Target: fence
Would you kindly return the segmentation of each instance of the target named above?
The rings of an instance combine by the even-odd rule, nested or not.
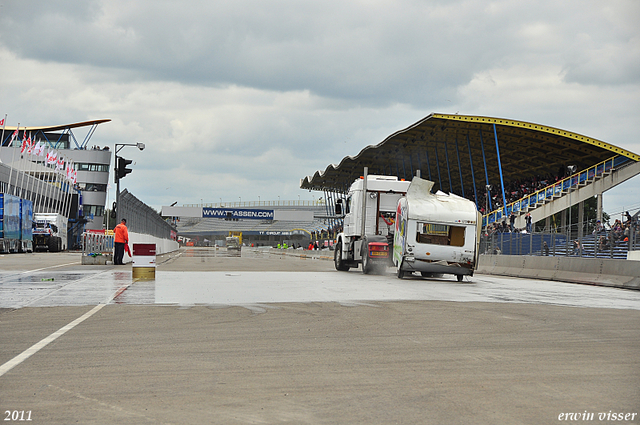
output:
[[[592,221],[577,224],[572,226],[572,232],[568,232],[568,228],[558,228],[543,232],[524,233],[496,231],[490,234],[484,232],[480,241],[480,254],[558,256],[570,256],[592,258],[608,258],[627,259],[627,251],[640,250],[640,240],[638,222],[634,220],[625,224],[620,231],[615,228],[600,228]]]
[[[154,236],[163,239],[170,239],[172,227],[154,210],[135,197],[125,189],[124,191],[120,193],[118,209],[119,209],[119,216],[126,219],[128,231],[143,234]]]
[[[112,261],[112,255],[114,247],[114,236],[105,234],[98,233],[84,232],[82,235],[82,264],[104,264],[108,261]]]

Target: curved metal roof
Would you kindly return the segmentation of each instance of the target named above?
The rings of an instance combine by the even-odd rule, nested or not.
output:
[[[422,177],[434,181],[436,189],[460,194],[465,191],[472,192],[474,183],[483,188],[486,181],[485,170],[490,184],[500,184],[498,160],[501,162],[504,182],[537,176],[559,175],[569,165],[576,165],[579,170],[618,155],[623,156],[633,161],[640,161],[640,156],[629,151],[602,141],[572,132],[543,125],[508,119],[479,116],[455,115],[434,113],[412,125],[389,136],[379,144],[365,147],[358,155],[345,157],[338,165],[331,164],[325,169],[301,180],[300,188],[315,190],[346,191],[352,182],[361,175],[365,166],[369,168],[369,174],[395,175],[409,180],[420,168]]]
[[[100,119],[96,120],[93,120],[76,123],[59,125],[49,126],[40,126],[36,127],[20,126],[20,131],[26,130],[27,131],[44,131],[42,132],[53,131],[64,130],[72,128],[76,128],[95,125],[111,121],[111,119]],[[17,127],[15,126],[6,126],[4,131],[15,131]]]

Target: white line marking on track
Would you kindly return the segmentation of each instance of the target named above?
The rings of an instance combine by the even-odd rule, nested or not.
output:
[[[92,316],[99,311],[117,296],[129,287],[134,282],[132,282],[117,290],[106,302],[99,304],[86,313],[53,333],[32,346],[12,359],[8,361],[0,366],[0,377],[16,366],[20,364],[49,344],[76,326]]]
[[[74,263],[69,263],[51,266],[46,267],[22,272],[20,273],[23,274],[40,271],[49,269],[54,268],[62,267],[72,265],[76,265],[81,263],[79,262],[72,262]]]

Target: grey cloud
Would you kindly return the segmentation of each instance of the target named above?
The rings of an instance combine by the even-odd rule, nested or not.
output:
[[[56,124],[94,118],[112,118],[113,122],[98,129],[95,142],[101,144],[137,137],[149,146],[139,158],[139,167],[126,184],[143,184],[136,195],[154,204],[163,194],[154,192],[154,186],[180,186],[160,182],[174,171],[194,173],[179,180],[182,185],[199,178],[206,181],[184,189],[199,199],[198,190],[228,191],[222,178],[242,169],[243,189],[274,197],[283,185],[296,186],[297,179],[350,155],[433,112],[504,116],[560,127],[619,144],[631,143],[637,127],[639,60],[639,4],[634,0],[606,2],[592,0],[556,1],[487,0],[356,2],[333,0],[310,2],[286,0],[260,1],[70,0],[19,0],[0,5],[0,56],[24,68],[4,70],[7,81],[0,94],[14,100],[9,111],[10,119],[43,124]],[[280,174],[287,183],[274,183]],[[621,115],[625,121],[611,121]]]

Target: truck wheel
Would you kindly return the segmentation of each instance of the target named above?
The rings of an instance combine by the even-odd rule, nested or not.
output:
[[[363,274],[368,274],[372,273],[373,269],[373,265],[371,260],[368,255],[368,241],[365,237],[362,242],[362,247],[361,251],[362,255],[362,270]]]
[[[399,279],[403,279],[405,274],[405,271],[402,270],[403,260],[403,258],[402,258],[398,261],[397,270],[397,276]]]
[[[366,255],[362,257],[362,270],[363,274],[370,274],[373,270],[373,266],[371,261],[368,257],[368,255]]]
[[[49,252],[57,252],[57,242],[55,237],[50,237],[48,241],[48,248]]]
[[[460,282],[463,280],[463,276],[462,274],[458,274],[457,277],[457,281]]]
[[[334,263],[336,270],[341,271],[347,271],[351,268],[349,266],[345,264],[342,258],[342,242],[341,240],[337,242],[334,252]]]
[[[62,243],[62,239],[58,237],[57,239],[58,245],[58,252],[62,252],[63,248]]]

